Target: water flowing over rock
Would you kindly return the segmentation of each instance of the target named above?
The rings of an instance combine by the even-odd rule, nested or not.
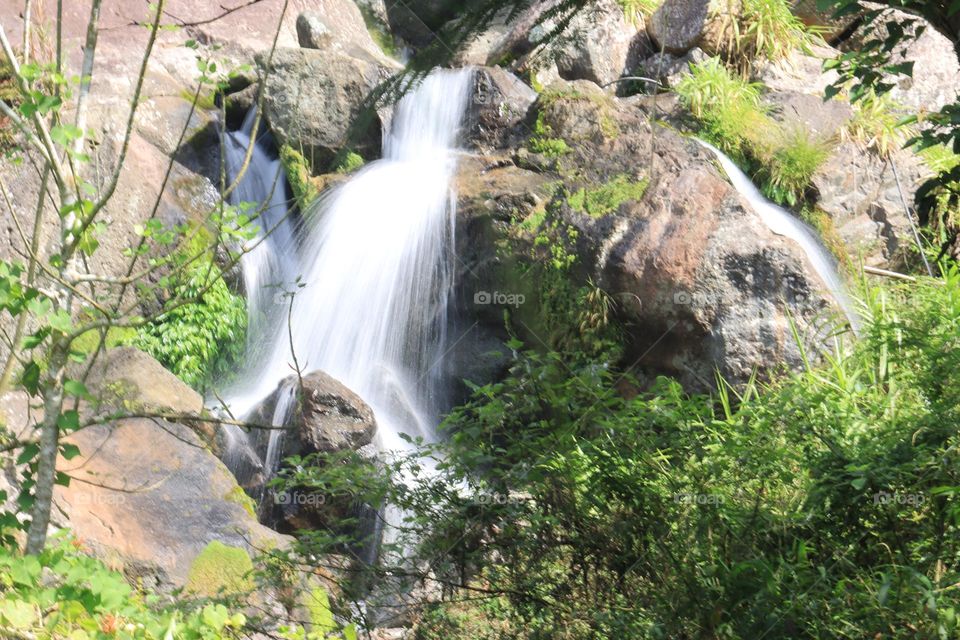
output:
[[[372,407],[380,427],[375,442],[380,451],[404,451],[408,446],[400,432],[432,440],[444,392],[441,359],[451,287],[453,214],[450,181],[456,166],[454,151],[474,84],[472,71],[436,71],[398,104],[390,133],[384,140],[384,159],[369,164],[349,180],[326,194],[307,213],[306,237],[298,247],[287,247],[299,257],[304,288],[285,283],[296,291],[288,331],[285,324],[258,338],[270,346],[266,355],[251,362],[243,383],[227,397],[235,415],[245,415],[288,376],[292,357],[322,369],[360,395]],[[313,446],[324,446],[320,436]]]

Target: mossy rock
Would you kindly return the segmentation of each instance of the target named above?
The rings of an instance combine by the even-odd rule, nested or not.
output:
[[[627,202],[641,200],[649,184],[649,180],[645,178],[636,180],[627,175],[618,175],[604,184],[594,187],[580,189],[569,196],[568,203],[573,210],[589,215],[596,218],[602,217],[619,209],[621,205]]]
[[[236,486],[223,496],[225,500],[238,504],[253,518],[257,518],[256,509],[256,503],[240,486]]]
[[[241,548],[229,546],[215,540],[208,544],[194,560],[189,571],[186,588],[188,592],[201,596],[211,597],[219,595],[239,594],[252,591],[254,587],[253,581],[250,575],[253,569],[253,563],[247,552]]]

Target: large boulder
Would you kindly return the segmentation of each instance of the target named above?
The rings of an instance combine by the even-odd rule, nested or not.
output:
[[[721,51],[727,39],[731,37],[734,21],[739,9],[738,3],[731,3],[724,0],[665,0],[654,13],[648,24],[648,32],[657,47],[666,53],[682,55],[694,48],[698,47],[711,54]]]
[[[293,530],[322,527],[330,528],[362,507],[356,504],[350,495],[320,493],[310,489],[289,488],[285,491],[276,493],[254,482],[264,480],[283,468],[283,460],[290,456],[307,456],[313,454],[343,454],[362,449],[373,442],[377,426],[372,409],[352,390],[322,371],[315,371],[300,378],[291,376],[281,382],[276,391],[255,408],[247,420],[254,424],[274,427],[270,430],[259,429],[253,439],[253,449],[266,466],[277,466],[247,480],[247,490],[261,498],[260,513],[265,521]]]
[[[317,9],[304,12],[298,16],[296,24],[299,45],[304,48],[342,51],[350,55],[357,55],[361,52],[383,60],[386,64],[390,64],[370,33],[358,5],[351,0],[321,0]]]
[[[838,233],[852,256],[871,266],[899,266],[913,241],[910,221],[906,207],[914,201],[917,189],[930,174],[920,159],[909,151],[895,150],[887,157],[862,148],[852,142],[845,142],[838,146],[813,177],[812,183],[817,195],[817,207],[829,214]]]
[[[634,21],[627,18],[621,5],[614,0],[602,0],[574,17],[563,36],[563,40],[553,54],[560,77],[567,80],[585,79],[604,86],[613,83],[636,67],[640,60],[653,51],[643,25],[642,18],[637,16]]]
[[[517,153],[514,160],[529,167],[501,167],[487,172],[502,177],[467,189],[479,195],[461,207],[458,243],[471,248],[459,256],[466,264],[460,274],[468,303],[472,292],[494,291],[525,294],[525,301],[511,308],[512,327],[530,344],[549,344],[553,337],[542,323],[541,289],[522,264],[529,260],[549,259],[555,254],[539,238],[554,229],[571,229],[577,269],[568,276],[584,283],[591,281],[614,298],[626,335],[625,361],[640,375],[673,374],[693,390],[713,387],[716,371],[732,382],[745,382],[755,370],[768,376],[781,367],[802,366],[801,349],[816,353],[830,327],[845,320],[799,245],[773,233],[715,165],[713,155],[661,124],[651,124],[647,104],[641,101],[616,99],[583,81],[552,86],[537,108],[553,136],[563,139],[569,149],[554,167],[527,154]],[[609,210],[592,215],[571,205],[569,197],[580,190],[611,189],[616,179],[650,184],[619,198]],[[471,309],[483,328],[502,321],[503,309],[489,304]],[[561,184],[546,212],[536,199],[538,179]],[[797,326],[803,345],[796,344],[791,324]]]
[[[109,350],[99,357],[87,380],[87,387],[95,399],[101,412],[110,410],[147,411],[174,414],[200,414],[203,410],[203,400],[199,393],[188,386],[149,355],[133,347],[122,347]]]
[[[61,460],[58,469],[72,478],[69,486],[56,488],[54,518],[59,525],[69,527],[82,545],[146,587],[168,590],[185,586],[209,596],[210,582],[216,582],[216,572],[236,576],[237,564],[249,566],[261,550],[285,546],[289,540],[258,523],[251,503],[225,466],[207,449],[190,428],[175,423],[146,419],[133,419],[85,428],[70,435],[67,442],[79,448],[79,456]],[[223,561],[223,566],[211,566],[210,546],[224,553],[212,554]]]
[[[397,69],[363,50],[350,55],[332,48],[322,50],[296,48],[275,50],[270,66],[264,110],[272,130],[281,144],[290,144],[303,151],[317,173],[324,173],[328,163],[348,142],[351,124],[364,113],[365,101],[370,92]],[[360,151],[375,152],[379,150],[382,133],[382,124],[377,114],[373,112],[371,124],[357,142]],[[262,56],[259,63],[266,66],[266,61]]]
[[[912,110],[938,111],[942,107],[956,100],[960,92],[960,63],[954,43],[922,18],[903,11],[870,3],[870,9],[884,9],[879,17],[869,25],[862,28],[842,47],[846,50],[855,50],[862,46],[865,40],[878,39],[882,41],[889,37],[885,26],[890,20],[904,25],[911,21],[905,28],[906,33],[912,35],[922,28],[922,33],[917,37],[906,37],[893,49],[890,62],[894,64],[910,61],[914,63],[912,75],[889,75],[885,80],[894,84],[891,95],[896,102]]]

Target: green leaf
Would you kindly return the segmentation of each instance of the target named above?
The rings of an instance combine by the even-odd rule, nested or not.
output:
[[[39,389],[39,383],[41,372],[40,368],[37,363],[31,360],[24,368],[24,370],[21,376],[21,383],[31,396],[36,396]]]
[[[16,629],[27,629],[32,627],[37,617],[34,607],[30,603],[20,600],[2,600],[0,603],[0,616],[10,625]]]

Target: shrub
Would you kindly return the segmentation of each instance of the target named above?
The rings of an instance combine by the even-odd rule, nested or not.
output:
[[[155,320],[140,328],[133,344],[151,355],[190,386],[202,390],[214,381],[228,378],[244,353],[247,321],[245,300],[228,289],[220,270],[205,256],[180,272],[182,277],[170,277],[163,283],[170,294],[170,300],[199,300],[185,304],[178,303]]]
[[[774,124],[765,114],[760,101],[760,85],[748,82],[732,74],[718,58],[710,58],[702,63],[690,65],[690,73],[677,84],[676,91],[682,102],[704,126],[703,132],[710,142],[727,152],[742,157],[747,147],[752,144],[763,144]]]
[[[75,546],[56,538],[48,549],[35,556],[25,556],[0,546],[0,638],[42,638],[80,640],[93,640],[97,638],[126,638],[142,640],[217,640],[237,637],[247,623],[244,614],[231,612],[222,604],[188,603],[158,606],[158,596],[135,592],[119,573],[110,570],[101,562],[78,552]]]
[[[765,168],[766,180],[764,187],[767,196],[778,202],[794,206],[800,202],[808,185],[817,170],[829,156],[830,148],[825,141],[814,138],[806,128],[794,127],[789,130],[772,154]]]
[[[784,0],[743,0],[743,5],[732,50],[741,63],[745,63],[758,57],[773,60],[785,58],[794,50],[809,50],[810,45],[817,41],[818,37],[806,27],[802,21],[793,14],[788,3]]]
[[[903,147],[907,140],[915,133],[911,127],[900,124],[901,117],[897,115],[899,107],[889,94],[878,95],[872,90],[852,104],[853,116],[841,132],[843,138],[857,143],[883,157],[887,157],[895,150]]]

